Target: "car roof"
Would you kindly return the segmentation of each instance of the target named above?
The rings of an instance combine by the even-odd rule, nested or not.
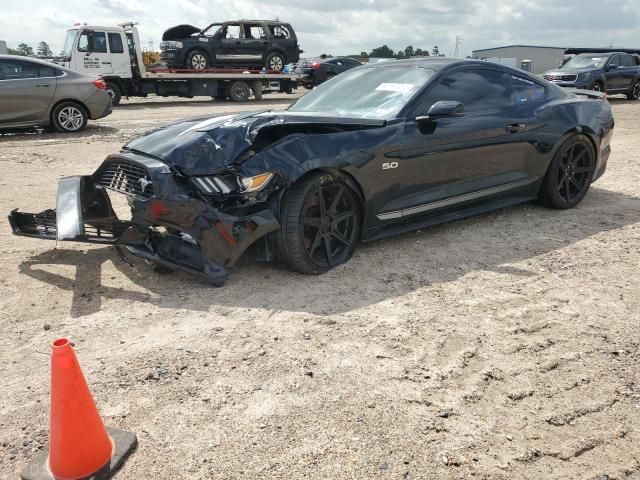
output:
[[[64,70],[64,68],[50,61],[45,60],[34,57],[24,56],[20,55],[16,55],[0,54],[0,60],[24,60],[48,66],[52,66],[52,65],[56,67]]]
[[[432,69],[437,71],[455,65],[490,65],[500,67],[505,67],[502,65],[480,60],[475,60],[454,58],[442,57],[414,57],[414,58],[402,60],[394,60],[368,64],[364,64],[368,68],[387,68],[400,66],[403,67],[419,67]]]
[[[277,25],[288,25],[288,22],[284,22],[277,20],[262,20],[242,19],[238,19],[240,20],[226,21],[222,23],[263,23]]]

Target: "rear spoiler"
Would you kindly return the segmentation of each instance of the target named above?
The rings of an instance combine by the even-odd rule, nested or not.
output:
[[[575,95],[587,97],[593,99],[605,99],[608,97],[607,96],[606,92],[602,92],[593,90],[579,89],[568,89]]]

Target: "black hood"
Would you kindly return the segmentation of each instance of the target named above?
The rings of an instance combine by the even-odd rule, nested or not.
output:
[[[545,75],[555,75],[576,74],[590,72],[592,72],[599,69],[595,68],[563,68],[565,67],[551,70],[545,72]]]
[[[129,142],[123,148],[155,157],[166,163],[185,175],[207,175],[221,172],[239,162],[239,157],[252,146],[260,130],[280,128],[284,126],[307,126],[354,130],[380,127],[385,125],[385,120],[355,119],[288,112],[253,112],[212,117],[190,119],[171,124],[149,132]]]
[[[187,38],[196,33],[201,33],[202,30],[199,28],[191,25],[185,24],[175,26],[167,30],[163,34],[162,39],[163,41],[178,40],[182,39]]]

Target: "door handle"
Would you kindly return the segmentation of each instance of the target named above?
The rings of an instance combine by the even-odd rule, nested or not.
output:
[[[47,87],[50,85],[47,83],[40,83],[35,86],[37,87]]]
[[[519,124],[512,124],[505,126],[505,130],[510,133],[515,133],[523,131],[526,127],[526,126],[527,125],[518,123]]]

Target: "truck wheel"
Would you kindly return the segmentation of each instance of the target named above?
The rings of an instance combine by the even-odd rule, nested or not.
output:
[[[106,82],[106,91],[111,98],[112,105],[115,106],[119,104],[121,99],[122,93],[120,87],[116,83],[110,82]]]
[[[640,80],[636,80],[631,89],[627,94],[627,99],[632,100],[637,100],[640,96]]]
[[[277,52],[273,52],[267,56],[265,63],[265,67],[269,70],[276,71],[280,72],[284,68],[285,62],[283,55]]]
[[[62,102],[55,107],[51,114],[51,122],[54,128],[60,132],[65,133],[75,133],[81,131],[86,127],[88,120],[88,114],[85,108],[78,103],[66,101],[68,102]]]
[[[235,81],[228,86],[228,91],[227,95],[232,101],[237,102],[244,102],[248,101],[251,94],[251,90],[249,86],[246,82],[242,81]]]
[[[191,51],[187,57],[186,68],[195,70],[202,71],[210,67],[209,63],[209,59],[206,53],[200,50]]]

